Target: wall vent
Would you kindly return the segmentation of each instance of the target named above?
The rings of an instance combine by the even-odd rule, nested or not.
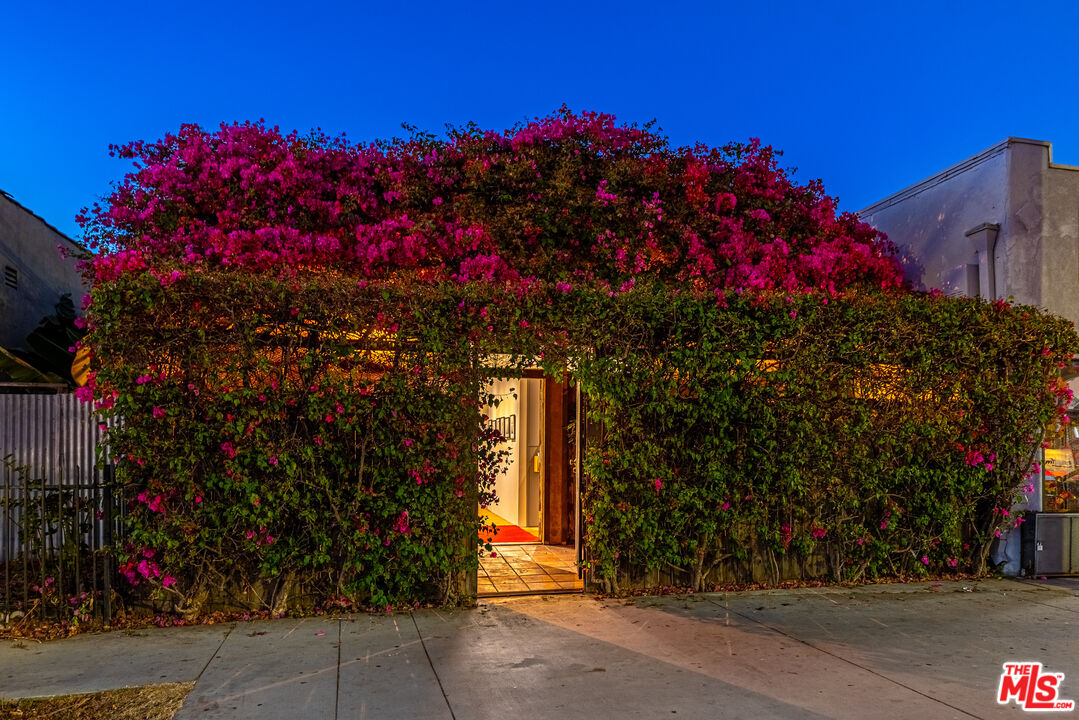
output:
[[[4,284],[8,287],[14,289],[18,289],[18,273],[17,269],[5,265],[4,270]]]

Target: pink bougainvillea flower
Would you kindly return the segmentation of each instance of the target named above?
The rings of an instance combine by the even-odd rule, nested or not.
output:
[[[734,154],[706,149],[672,152],[659,150],[668,142],[652,130],[619,125],[611,115],[565,111],[533,120],[505,135],[493,132],[459,136],[436,152],[422,142],[382,148],[314,135],[286,134],[260,123],[225,125],[211,132],[190,124],[156,142],[135,142],[112,150],[137,164],[106,202],[79,216],[92,249],[104,242],[112,247],[86,267],[99,282],[152,267],[162,257],[192,265],[255,268],[322,265],[360,274],[359,284],[403,270],[422,270],[437,278],[486,282],[553,276],[560,292],[599,265],[610,264],[619,284],[641,273],[698,279],[713,288],[796,291],[864,283],[868,287],[900,287],[903,275],[893,245],[851,214],[841,214],[817,182],[801,187],[777,164],[777,153],[754,138]],[[493,234],[446,197],[467,197],[471,190],[507,176],[506,214],[524,219],[548,201],[546,185],[561,174],[537,165],[539,148],[566,149],[586,169],[600,159],[634,178],[669,177],[671,186],[685,188],[678,196],[665,197],[652,183],[590,178],[582,211],[566,217],[567,229],[542,240],[565,245],[544,253],[531,252],[540,228],[523,221],[513,232]],[[402,212],[405,187],[433,187],[431,201]],[[184,272],[154,269],[164,285],[178,281]],[[672,221],[664,208],[678,201],[688,210]],[[252,223],[251,194],[259,196],[261,222]]]

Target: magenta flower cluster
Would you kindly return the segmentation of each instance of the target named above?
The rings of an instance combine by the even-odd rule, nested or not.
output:
[[[137,585],[146,580],[155,580],[160,581],[163,587],[168,588],[175,584],[175,578],[162,572],[161,568],[155,560],[156,551],[150,548],[143,548],[142,550],[132,553],[126,561],[120,565],[119,572],[133,585]]]
[[[889,288],[901,285],[903,275],[890,242],[850,214],[840,214],[818,181],[798,186],[778,164],[776,152],[757,141],[721,149],[673,149],[651,129],[620,125],[610,115],[562,111],[501,133],[459,129],[442,142],[425,139],[361,146],[319,134],[302,136],[258,123],[224,125],[212,132],[190,124],[156,142],[133,142],[112,151],[136,164],[104,204],[79,215],[92,246],[101,250],[86,270],[98,281],[149,268],[165,287],[204,267],[331,267],[371,278],[398,277],[402,270],[428,280],[529,285],[540,277],[565,291],[580,283],[601,282],[623,289],[628,278],[650,274],[718,292],[775,290],[839,292],[855,284]]]

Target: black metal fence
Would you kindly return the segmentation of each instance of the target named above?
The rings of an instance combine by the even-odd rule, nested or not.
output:
[[[6,385],[0,388],[0,607],[0,626],[31,620],[110,621],[113,611],[116,570],[110,550],[117,535],[121,512],[108,465],[103,469],[96,468],[96,450],[103,433],[91,408],[67,393]]]

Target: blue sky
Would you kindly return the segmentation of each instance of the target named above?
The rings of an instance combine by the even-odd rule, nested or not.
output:
[[[269,1],[257,3],[12,3],[3,9],[4,41],[0,45],[0,187],[61,230],[77,238],[76,211],[105,195],[127,167],[108,155],[107,144],[157,138],[189,121],[205,126],[260,117],[285,129],[343,131],[356,142],[394,136],[404,121],[434,132],[471,120],[497,130],[560,107],[604,111],[628,121],[656,120],[674,144],[720,144],[756,136],[785,152],[785,165],[799,167],[799,179],[822,178],[843,209],[855,210],[1011,135],[1051,140],[1056,162],[1079,164],[1079,55],[1074,42],[1079,2],[762,2],[640,3],[540,2],[460,3],[286,3]]]

